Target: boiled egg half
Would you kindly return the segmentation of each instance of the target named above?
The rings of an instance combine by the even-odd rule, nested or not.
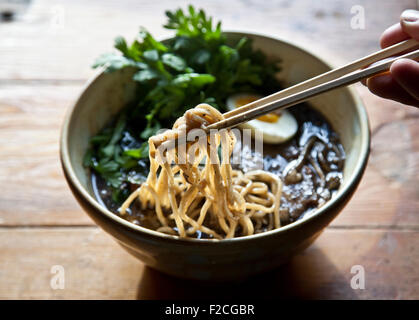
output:
[[[287,141],[296,134],[298,127],[297,121],[289,111],[285,110],[282,110],[264,115],[260,117],[241,124],[238,126],[244,129],[250,129],[254,132],[262,132],[264,143],[277,144]],[[242,93],[232,95],[228,98],[226,103],[228,110],[233,110],[247,104],[262,98],[262,96],[256,94]]]

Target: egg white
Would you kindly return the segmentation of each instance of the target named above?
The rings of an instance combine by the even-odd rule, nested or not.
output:
[[[239,125],[242,129],[251,129],[253,134],[258,137],[257,132],[262,132],[263,143],[276,144],[282,143],[292,138],[296,133],[298,129],[298,124],[295,118],[289,111],[285,110],[281,110],[279,117],[276,122],[268,122],[255,119]],[[240,93],[228,97],[227,102],[227,108],[230,110],[235,110],[238,106],[237,100],[248,97],[255,97],[259,98],[263,97],[254,94]]]

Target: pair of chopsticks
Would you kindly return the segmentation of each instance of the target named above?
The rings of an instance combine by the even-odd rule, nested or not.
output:
[[[224,119],[210,125],[206,126],[206,130],[230,128],[269,113],[275,110],[283,109],[302,102],[322,93],[341,87],[352,84],[375,75],[388,71],[392,63],[397,60],[402,58],[413,59],[419,59],[419,50],[412,51],[383,62],[373,66],[368,66],[382,60],[405,52],[411,50],[419,48],[419,41],[410,39],[376,52],[338,68],[327,72],[293,86],[240,107],[228,112],[224,113]]]

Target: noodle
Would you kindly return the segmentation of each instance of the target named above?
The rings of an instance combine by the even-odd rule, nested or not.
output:
[[[246,236],[280,227],[280,201],[283,184],[277,175],[261,170],[252,171],[245,173],[239,170],[233,170],[230,161],[236,139],[231,130],[222,130],[204,137],[205,143],[196,140],[183,144],[173,145],[176,141],[186,137],[196,129],[202,129],[207,125],[223,119],[223,115],[216,109],[206,104],[201,104],[187,112],[175,122],[173,129],[150,138],[149,145],[150,171],[146,181],[126,199],[119,209],[122,216],[136,199],[142,210],[153,210],[160,225],[157,231],[191,238],[198,231],[216,239],[232,238],[236,236]],[[220,147],[222,156],[217,155]]]

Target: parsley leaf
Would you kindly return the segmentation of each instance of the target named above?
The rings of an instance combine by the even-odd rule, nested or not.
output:
[[[234,45],[228,44],[222,31],[220,22],[215,22],[202,11],[190,6],[185,10],[166,11],[167,21],[165,28],[175,31],[175,36],[164,43],[156,40],[146,29],[141,28],[136,38],[130,43],[120,36],[115,39],[114,46],[117,52],[102,54],[94,63],[93,68],[102,67],[107,72],[113,72],[129,67],[135,70],[132,80],[138,84],[136,99],[122,110],[119,116],[90,140],[90,146],[83,160],[84,165],[91,168],[105,180],[113,191],[114,201],[123,201],[128,194],[129,184],[137,184],[142,180],[137,177],[146,177],[148,168],[148,146],[147,139],[163,128],[171,128],[175,120],[187,110],[203,102],[211,104],[222,111],[226,110],[225,101],[230,94],[241,92],[256,92],[263,95],[279,90],[280,86],[275,76],[279,69],[276,63],[269,62],[263,53],[253,48],[250,39],[243,37]]]

